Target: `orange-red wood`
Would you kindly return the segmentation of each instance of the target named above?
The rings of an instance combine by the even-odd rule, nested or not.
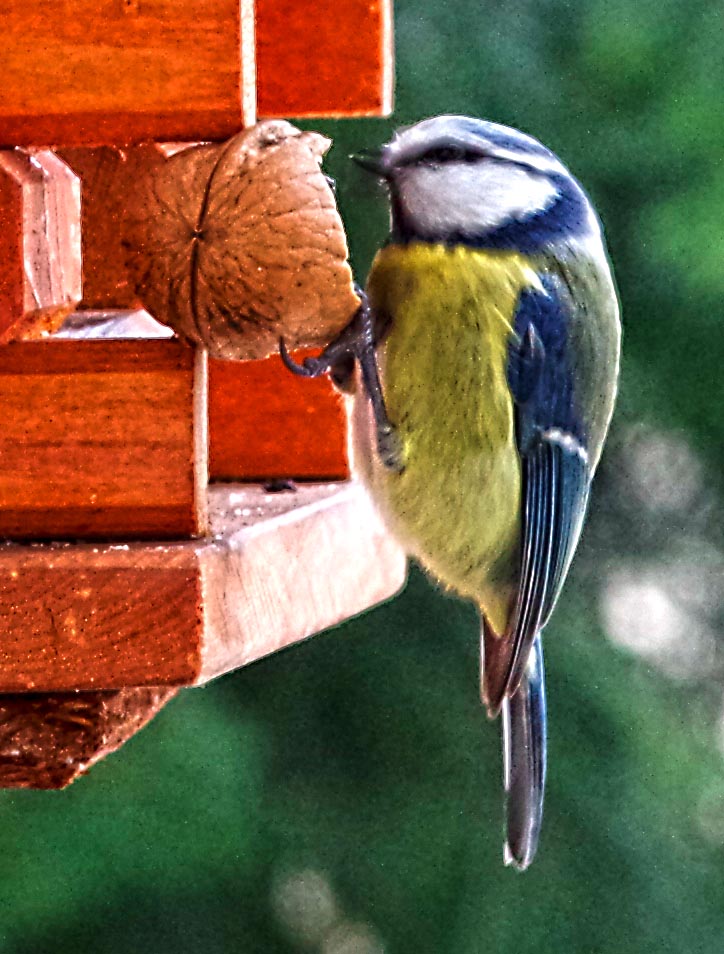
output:
[[[118,341],[76,341],[48,339],[36,342],[15,342],[0,349],[0,535],[20,539],[176,538],[195,534],[204,523],[197,503],[199,496],[195,421],[195,351],[177,340]]]
[[[78,179],[60,159],[48,150],[0,149],[0,342],[23,335],[32,337],[56,327],[81,299],[80,234],[80,185]]]
[[[257,110],[260,117],[277,117],[387,115],[392,109],[393,56],[392,37],[392,0],[256,0],[257,72]]]
[[[8,174],[0,168],[0,336],[23,314],[24,294],[23,239],[23,205],[22,184],[16,176]]]
[[[334,390],[328,378],[311,380],[295,377],[283,365],[277,356],[262,361],[246,362],[209,361],[209,467],[211,480],[256,479],[287,477],[305,479],[345,479],[349,473],[346,451],[346,427],[342,399]],[[297,361],[307,351],[296,354]]]
[[[112,691],[77,692],[48,694],[26,693],[0,695],[0,788],[58,789],[64,787],[86,772],[92,764],[114,751],[139,730],[175,695],[175,690],[167,688],[128,688]]]
[[[0,551],[0,597],[4,629],[0,655],[0,682],[3,691],[48,691],[70,689],[111,688],[153,683],[152,673],[159,673],[162,684],[175,685],[193,682],[198,670],[196,663],[200,642],[201,585],[194,549],[149,547],[130,562],[126,550],[109,551],[77,546],[66,550],[32,549]]]
[[[223,139],[254,120],[253,73],[253,0],[110,0],[0,0],[0,61],[3,73],[0,88],[0,144],[93,144],[138,142],[148,139]]]
[[[153,143],[124,149],[72,147],[62,149],[57,152],[80,179],[82,194],[81,215],[82,265],[82,302],[80,307],[84,309],[115,309],[140,307],[140,300],[130,282],[127,267],[127,253],[123,243],[123,224],[127,209],[143,177],[152,175],[165,164],[166,160],[160,148]]]
[[[0,692],[50,692],[201,683],[335,624],[394,594],[405,580],[405,557],[401,549],[385,532],[361,489],[353,484],[304,486],[295,491],[267,494],[263,488],[239,485],[210,487],[211,534],[209,539],[174,543],[30,545],[8,544],[0,547]]]

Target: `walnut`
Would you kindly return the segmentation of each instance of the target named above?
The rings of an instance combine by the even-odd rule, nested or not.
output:
[[[300,131],[285,121],[266,121],[242,132],[225,143],[194,146],[173,154],[160,168],[154,169],[129,198],[125,217],[124,238],[131,278],[146,309],[181,336],[206,346],[212,356],[233,359],[262,358],[277,350],[282,334],[290,347],[324,345],[347,323],[359,303],[353,286],[344,231],[330,184],[321,170],[321,161],[331,141],[317,133]]]

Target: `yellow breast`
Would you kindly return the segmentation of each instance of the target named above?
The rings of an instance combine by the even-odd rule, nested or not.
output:
[[[379,353],[388,414],[403,444],[405,467],[400,475],[383,470],[374,452],[366,403],[358,399],[353,417],[352,464],[369,487],[386,521],[415,557],[442,582],[476,601],[499,633],[506,625],[516,580],[520,529],[520,465],[514,437],[513,405],[506,377],[507,350],[515,310],[521,289],[539,284],[529,260],[517,253],[420,244],[385,247],[374,260],[367,288],[374,308],[391,319],[390,330]]]

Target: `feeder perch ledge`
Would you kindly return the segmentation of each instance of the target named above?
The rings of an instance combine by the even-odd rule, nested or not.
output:
[[[0,551],[0,606],[5,625],[0,662],[0,779],[4,787],[57,787],[65,785],[139,729],[174,693],[174,687],[197,685],[321,631],[393,595],[405,582],[405,556],[381,527],[362,489],[352,482],[299,486],[297,490],[268,493],[260,484],[218,485],[209,489],[210,535],[207,539],[173,543],[5,545]]]

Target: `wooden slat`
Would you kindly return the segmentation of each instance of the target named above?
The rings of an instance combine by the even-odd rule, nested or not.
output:
[[[0,788],[58,789],[66,786],[89,769],[92,764],[114,751],[148,722],[175,694],[175,690],[167,688],[130,688],[113,691],[45,694],[31,693],[0,695]]]
[[[86,309],[107,309],[136,308],[140,306],[140,300],[130,282],[127,267],[127,253],[123,243],[123,221],[130,198],[144,176],[150,176],[164,165],[166,160],[161,150],[154,143],[119,150],[108,146],[94,148],[72,147],[57,152],[79,178],[82,192],[82,302],[80,307]]]
[[[196,554],[193,548],[167,546],[97,548],[80,544],[63,548],[7,548],[0,552],[0,584],[6,638],[0,653],[0,691],[48,691],[78,689],[114,688],[155,683],[148,675],[157,668],[164,675],[159,684],[180,685],[194,681],[200,647],[201,587]]]
[[[206,407],[196,406],[206,395],[206,382],[194,383],[203,372],[193,350],[174,339],[141,341],[74,341],[50,339],[37,342],[14,342],[0,349],[0,415],[4,423],[0,435],[0,535],[17,539],[163,539],[183,537],[202,531],[206,520],[199,502],[206,485],[205,423]]]
[[[302,479],[345,479],[349,474],[346,452],[346,425],[342,401],[327,378],[312,380],[295,377],[284,367],[279,358],[274,357],[263,361],[247,362],[210,361],[209,366],[209,463],[211,480],[257,480],[276,477],[288,477]],[[307,352],[295,354],[298,361]]]
[[[239,362],[209,360],[208,415],[209,479],[218,481],[259,480],[281,477],[304,480],[341,480],[349,476],[346,448],[346,421],[342,400],[327,377],[311,380],[293,376],[276,357],[263,361]],[[128,340],[170,335],[170,329],[157,323],[144,311],[118,312],[104,315],[90,312],[77,312],[68,319],[59,334],[73,339]],[[293,353],[299,362],[311,351],[302,349]]]
[[[4,74],[0,90],[0,144],[119,144],[154,139],[207,139],[227,137],[254,120],[253,0],[110,0],[38,0],[30,5],[24,0],[0,0],[0,58]]]
[[[0,342],[23,335],[31,337],[53,329],[79,302],[81,295],[80,223],[80,181],[61,160],[48,150],[38,150],[32,153],[17,149],[0,150]]]
[[[296,492],[266,493],[262,488],[240,485],[210,487],[210,540],[172,544],[6,546],[0,549],[0,616],[3,620],[3,637],[0,643],[0,692],[94,690],[139,685],[152,686],[198,684],[327,628],[394,594],[405,581],[405,554],[386,533],[361,489],[354,484],[302,486]]]
[[[5,169],[3,161],[4,155],[0,152],[0,334],[4,334],[24,313],[25,285],[25,274],[23,256],[23,182],[17,175]]]
[[[317,0],[313,3],[300,0],[256,0],[257,66],[257,109],[260,117],[386,116],[392,110],[393,55],[392,38],[392,0]]]

